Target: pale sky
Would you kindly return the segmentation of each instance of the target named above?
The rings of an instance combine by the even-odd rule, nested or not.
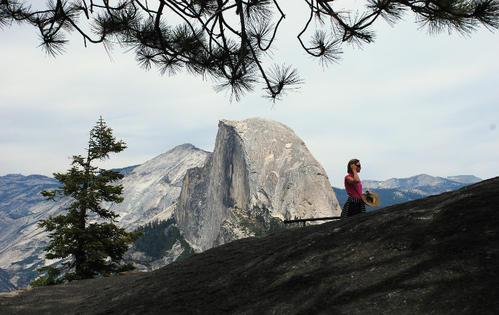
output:
[[[297,27],[306,19],[298,5],[286,3],[287,16],[275,46],[274,60],[295,66],[305,83],[298,91],[289,94],[274,104],[262,97],[258,89],[238,102],[230,103],[228,94],[214,92],[212,82],[188,75],[162,76],[154,69],[147,72],[137,65],[133,55],[116,48],[108,55],[102,46],[83,47],[82,41],[77,38],[66,48],[66,53],[56,58],[49,57],[38,47],[39,41],[35,28],[14,26],[0,31],[0,176],[12,173],[50,175],[68,169],[71,155],[84,153],[90,130],[101,114],[119,137],[127,142],[129,148],[112,158],[104,167],[122,167],[142,163],[180,144],[189,143],[212,152],[219,120],[263,117],[279,121],[292,128],[326,170],[333,186],[342,186],[347,160],[358,157],[364,166],[360,178],[383,180],[394,177],[407,177],[423,173],[440,176],[471,174],[484,178],[499,176],[499,35],[482,28],[467,38],[457,34],[430,35],[413,23],[414,17],[410,15],[393,27],[382,21],[378,22],[376,41],[360,49],[346,46],[341,62],[323,69],[316,60],[307,56],[296,39]]]

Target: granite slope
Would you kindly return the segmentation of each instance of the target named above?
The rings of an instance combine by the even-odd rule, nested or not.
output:
[[[64,285],[42,288],[0,296],[0,314],[69,314],[115,314],[378,314],[497,314],[499,310],[499,217],[499,177],[450,192],[394,206],[336,222],[282,231],[262,238],[249,238],[232,242],[209,250],[150,273],[134,274],[76,282]]]

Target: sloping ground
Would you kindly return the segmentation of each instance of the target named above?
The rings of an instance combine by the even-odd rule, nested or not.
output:
[[[136,274],[77,282],[66,285],[36,289],[9,296],[0,296],[0,314],[9,314],[219,314],[223,313],[240,314],[370,314],[498,314],[499,307],[499,177],[452,192],[395,206],[346,220],[281,232],[264,238],[243,239],[218,247],[150,273]]]

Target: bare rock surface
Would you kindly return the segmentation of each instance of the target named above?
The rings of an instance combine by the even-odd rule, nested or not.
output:
[[[258,118],[252,118],[241,121],[221,120],[213,153],[204,167],[192,169],[187,172],[175,214],[176,220],[186,239],[194,249],[200,251],[244,237],[259,235],[253,226],[260,221],[262,230],[272,230],[272,226],[280,221],[297,217],[305,218],[337,216],[341,210],[324,169],[311,154],[302,140],[288,127],[275,121]]]
[[[171,207],[177,199],[180,194],[183,179],[188,169],[203,166],[210,154],[210,153],[197,148],[191,144],[182,144],[134,168],[132,172],[124,177],[120,183],[124,186],[123,195],[124,199],[122,203],[110,205],[112,210],[119,214],[118,222],[120,226],[125,227],[130,231],[154,219],[158,216],[164,220],[171,217],[174,207]]]
[[[497,314],[499,310],[499,208],[499,177],[450,192],[394,206],[370,213],[330,223],[283,231],[261,238],[246,238],[208,250],[150,273],[134,274],[75,282],[68,284],[0,295],[0,314]]]

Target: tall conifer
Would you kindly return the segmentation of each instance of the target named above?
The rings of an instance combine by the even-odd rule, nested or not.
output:
[[[109,153],[119,153],[127,147],[123,141],[117,141],[112,134],[112,129],[108,127],[101,117],[90,132],[86,157],[79,155],[73,156],[72,167],[65,173],[54,173],[55,178],[62,183],[62,188],[41,193],[50,200],[62,195],[72,199],[66,209],[66,213],[41,221],[40,226],[45,228],[49,233],[50,240],[46,250],[46,259],[61,259],[63,266],[57,269],[64,274],[62,279],[69,280],[90,278],[99,275],[107,275],[121,270],[125,267],[120,262],[129,245],[136,239],[137,235],[115,225],[117,214],[102,206],[103,202],[119,203],[123,201],[122,193],[123,187],[114,182],[124,177],[120,173],[110,170],[100,169],[95,163],[109,158]]]

